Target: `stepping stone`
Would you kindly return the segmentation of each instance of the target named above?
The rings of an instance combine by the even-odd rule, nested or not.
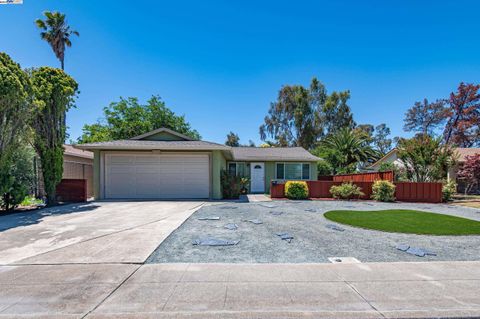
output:
[[[428,250],[422,248],[412,247],[408,245],[404,244],[400,244],[396,246],[396,249],[406,252],[406,253],[420,257],[425,257],[426,255],[433,256],[437,256],[437,254]]]
[[[223,227],[229,230],[234,230],[238,229],[238,225],[233,223],[228,223],[230,224],[227,224]]]
[[[211,237],[206,237],[208,238],[196,239],[192,241],[192,245],[207,246],[231,246],[236,245],[240,242],[239,241],[235,241],[229,240],[219,239]]]
[[[236,209],[239,207],[233,206],[224,206],[220,207],[220,209]]]
[[[263,221],[262,221],[258,219],[253,219],[249,220],[244,220],[245,222],[249,222],[257,225],[259,224],[263,224]]]
[[[270,214],[276,216],[282,215],[284,213],[280,211],[270,211]]]
[[[285,232],[286,233],[276,233],[276,235],[280,237],[283,240],[287,241],[288,243],[292,243],[291,242],[294,238],[293,236]]]
[[[346,230],[345,229],[338,226],[334,224],[327,224],[326,227],[333,230],[342,232]]]
[[[317,212],[317,210],[315,209],[305,209],[305,211],[310,212]]]
[[[400,244],[396,246],[396,249],[400,250],[405,252],[406,251],[411,247],[408,245],[402,244]]]
[[[220,217],[216,216],[210,216],[206,217],[199,217],[198,220],[220,220]]]

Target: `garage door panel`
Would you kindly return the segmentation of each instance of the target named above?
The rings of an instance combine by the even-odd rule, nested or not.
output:
[[[187,198],[208,198],[210,181],[209,160],[208,155],[150,154],[142,154],[122,155],[108,154],[106,160],[106,189],[105,193],[107,198],[145,198],[152,199],[156,198],[163,199],[170,198],[174,199]]]

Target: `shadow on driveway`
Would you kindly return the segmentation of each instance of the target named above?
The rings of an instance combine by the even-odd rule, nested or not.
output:
[[[101,206],[91,203],[75,203],[73,204],[61,205],[32,211],[22,212],[0,216],[0,232],[2,232],[13,228],[31,225],[40,223],[43,218],[49,216],[69,214],[76,213],[82,213],[92,211],[96,209]]]

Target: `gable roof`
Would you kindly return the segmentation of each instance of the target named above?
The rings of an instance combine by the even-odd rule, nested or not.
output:
[[[183,134],[179,133],[167,128],[163,127],[140,135],[130,138],[130,140],[141,140],[153,135],[164,132],[165,133],[176,136],[184,140],[188,141],[192,141],[193,139],[190,137]]]
[[[132,139],[128,140],[120,140],[103,142],[80,144],[75,145],[75,148],[91,150],[97,149],[112,150],[177,150],[186,151],[190,150],[197,151],[220,150],[230,150],[230,146],[204,141],[163,141],[141,140],[135,140]]]
[[[320,159],[307,151],[301,147],[269,147],[265,148],[259,147],[234,147],[231,149],[233,156],[233,160],[240,161],[256,161],[254,160],[263,161],[319,161]]]
[[[378,165],[384,161],[393,154],[397,152],[397,150],[398,149],[394,148],[388,152],[381,158],[367,167],[366,167],[367,169],[376,167]]]
[[[224,151],[227,158],[237,161],[316,161],[321,160],[301,147],[273,147],[269,148],[253,147],[232,147],[221,144],[206,141],[194,140],[189,137],[166,128],[160,128],[149,132],[129,139],[92,143],[78,144],[73,147],[83,150],[141,150],[145,151],[152,150],[179,151],[206,151],[219,150]],[[163,133],[180,138],[180,140],[156,140]]]

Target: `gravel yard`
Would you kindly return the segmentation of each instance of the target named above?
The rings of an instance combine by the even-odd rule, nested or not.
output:
[[[353,257],[362,262],[431,261],[458,260],[456,261],[480,260],[480,236],[433,236],[391,233],[362,229],[334,223],[324,218],[323,213],[330,210],[349,210],[412,209],[454,215],[476,220],[480,220],[480,210],[448,205],[401,203],[380,203],[368,201],[355,202],[339,201],[272,201],[272,202],[208,204],[195,213],[163,242],[149,258],[148,263],[190,262],[197,263],[308,263],[329,262],[328,257]],[[212,237],[239,243],[231,246],[205,246],[193,245],[192,241]],[[396,249],[398,244],[404,244],[434,252],[437,256],[418,257]],[[287,233],[294,237],[290,243],[280,238],[277,233]],[[226,224],[235,224],[239,227],[233,230],[225,228]],[[341,231],[326,227],[333,224],[345,230]],[[264,223],[258,224],[246,220],[259,221]],[[212,217],[219,217],[218,220],[208,220]]]

